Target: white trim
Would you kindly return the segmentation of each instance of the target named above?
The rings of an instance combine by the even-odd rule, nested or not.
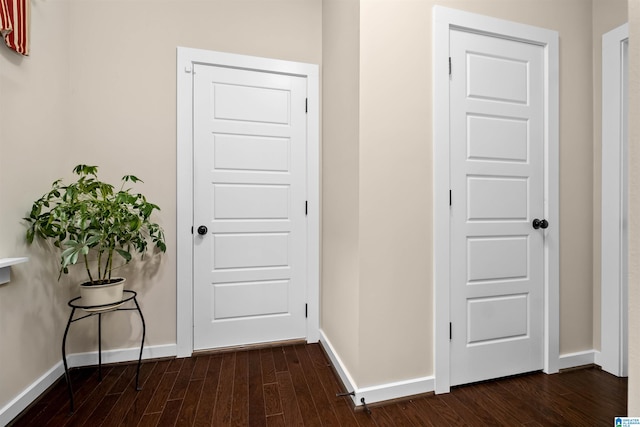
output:
[[[0,409],[0,425],[6,425],[16,417],[61,377],[64,373],[64,368],[61,360],[39,378],[22,391],[21,393],[8,403],[4,407]]]
[[[27,262],[30,259],[27,257],[20,257],[16,258],[0,258],[0,269]]]
[[[594,350],[594,364],[598,366],[602,367],[602,354],[600,351]]]
[[[320,343],[324,349],[329,358],[341,381],[347,392],[351,392],[357,390],[357,384],[342,361],[335,349],[325,334],[323,330],[320,330]],[[355,405],[355,397],[351,397]]]
[[[626,258],[628,250],[625,243],[626,223],[624,181],[628,170],[625,166],[626,157],[626,146],[622,115],[624,111],[623,82],[624,65],[623,48],[629,37],[628,25],[625,24],[603,35],[602,40],[602,187],[601,272],[601,351],[600,362],[602,369],[614,375],[627,376],[627,311]]]
[[[176,152],[177,160],[176,170],[177,204],[176,214],[177,228],[176,256],[177,264],[176,315],[176,341],[178,357],[189,357],[193,351],[193,315],[192,311],[193,293],[192,285],[193,279],[192,267],[193,263],[193,247],[191,238],[181,238],[181,236],[190,236],[192,232],[193,220],[193,170],[192,161],[193,157],[192,132],[191,120],[192,114],[192,65],[189,51],[178,47],[177,52],[177,148]],[[182,280],[186,285],[181,285]]]
[[[10,279],[10,274],[11,266],[29,261],[27,257],[21,257],[19,258],[0,258],[0,285],[7,283],[9,283]]]
[[[315,65],[306,65],[305,70],[307,81],[308,112],[307,117],[307,195],[309,206],[307,218],[307,291],[308,312],[307,325],[307,343],[313,343],[318,342],[320,338],[320,224],[321,217],[320,180],[321,171],[320,166],[320,91],[320,84],[319,67]]]
[[[319,74],[319,65],[233,54],[181,47],[177,47],[177,54],[177,249],[177,320],[177,347],[178,357],[187,357],[193,353],[193,256],[192,252],[193,196],[192,95],[192,70],[195,63],[213,64],[251,70],[258,70],[307,77],[308,112],[307,117],[307,196],[308,203],[307,228],[307,295],[308,313],[306,338],[308,342],[317,342],[319,338],[319,307],[320,295],[319,291],[320,227],[320,187]]]
[[[0,410],[0,425],[6,425],[10,422],[39,397],[52,385],[65,374],[62,359],[44,374],[27,387],[17,396],[2,408]],[[122,362],[132,362],[137,361],[139,353],[139,347],[135,348],[119,349],[102,352],[102,364]],[[67,355],[68,368],[88,366],[92,366],[97,365],[98,351],[85,353],[78,353]],[[143,350],[143,359],[150,359],[176,356],[176,345],[171,344],[167,345],[162,345],[146,347]]]
[[[361,399],[364,398],[367,404],[385,401],[433,392],[435,383],[433,375],[428,377],[424,377],[384,384],[358,389],[355,397],[356,405],[362,405]]]
[[[139,347],[102,351],[102,363],[104,364],[137,361],[140,349]],[[175,357],[177,354],[177,346],[173,344],[150,346],[144,346],[142,357],[143,360],[170,357]],[[76,353],[67,356],[67,361],[69,368],[89,366],[97,365],[98,359],[98,351],[93,351],[84,353]]]
[[[562,355],[561,355],[559,359],[559,369],[565,369],[578,367],[588,365],[594,364],[598,356],[598,352],[594,350],[589,350]]]
[[[434,277],[434,318],[435,393],[444,393],[450,390],[450,362],[449,335],[450,303],[449,299],[450,265],[449,170],[450,166],[449,149],[449,83],[448,66],[450,29],[455,28],[536,44],[544,47],[545,69],[545,87],[546,91],[544,112],[545,128],[545,187],[544,191],[545,215],[551,225],[545,235],[545,285],[544,372],[551,373],[558,372],[559,350],[559,163],[558,141],[559,135],[558,32],[438,6],[433,6],[433,124],[434,182],[433,195],[434,213],[434,249],[433,253]]]
[[[320,333],[320,342],[337,372],[340,379],[347,390],[355,392],[351,399],[356,406],[362,405],[362,398],[368,404],[391,400],[416,395],[422,394],[434,391],[434,376],[417,378],[372,386],[359,388],[322,330]]]

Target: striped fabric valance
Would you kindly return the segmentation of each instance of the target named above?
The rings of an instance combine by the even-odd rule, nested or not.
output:
[[[29,55],[29,42],[28,44],[29,28],[30,0],[0,0],[0,33],[5,40],[8,47],[23,55]]]

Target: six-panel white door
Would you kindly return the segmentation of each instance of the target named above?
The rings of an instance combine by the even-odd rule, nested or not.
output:
[[[287,75],[206,65],[195,65],[194,70],[193,118],[194,144],[194,350],[302,338],[306,337],[305,300],[306,278],[306,224],[305,211],[306,189],[306,78]]]
[[[452,30],[450,34],[450,51],[452,66],[450,85],[451,119],[451,283],[451,386],[542,369],[543,365],[543,254],[544,230],[532,228],[532,219],[544,217],[543,182],[543,103],[544,99],[543,48],[536,45],[477,34]]]

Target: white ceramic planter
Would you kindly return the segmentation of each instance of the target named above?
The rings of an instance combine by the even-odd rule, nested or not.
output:
[[[122,300],[125,278],[117,277],[112,279],[112,283],[100,285],[91,285],[88,283],[84,283],[80,285],[80,294],[82,298],[82,306],[98,306],[105,305],[104,309],[110,308],[109,305],[112,305]]]

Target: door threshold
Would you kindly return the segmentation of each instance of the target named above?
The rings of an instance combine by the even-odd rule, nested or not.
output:
[[[308,343],[304,337],[299,339],[292,339],[288,340],[274,341],[250,344],[236,346],[232,346],[209,349],[194,350],[192,355],[195,356],[217,354],[240,351],[256,350],[261,349],[277,347],[298,345]]]

